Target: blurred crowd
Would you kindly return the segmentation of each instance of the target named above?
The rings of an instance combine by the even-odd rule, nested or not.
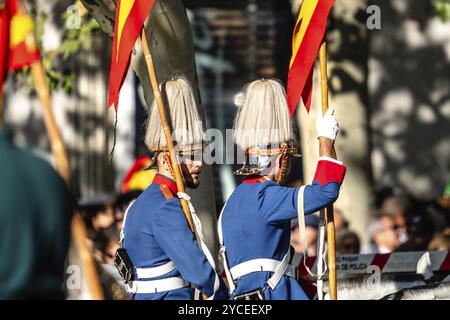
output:
[[[373,217],[366,230],[370,241],[369,245],[362,245],[358,235],[351,229],[351,225],[346,218],[345,213],[338,209],[334,209],[336,240],[336,252],[343,255],[354,254],[385,253],[404,251],[441,251],[450,250],[450,182],[444,191],[443,195],[435,200],[426,202],[418,200],[394,188],[384,188],[375,193],[375,211]],[[316,256],[316,246],[319,233],[319,216],[314,215],[305,217],[308,248],[307,250],[308,256]],[[302,253],[302,248],[298,238],[298,221],[293,221],[292,226],[291,244],[297,253]]]
[[[137,159],[125,177],[121,185],[121,192],[116,195],[103,194],[92,197],[81,199],[78,204],[78,208],[86,226],[88,237],[88,246],[96,260],[100,264],[106,264],[113,265],[116,250],[120,247],[120,235],[124,221],[126,209],[151,183],[157,170],[150,168],[151,164],[151,158],[147,156],[142,156]]]
[[[78,211],[83,219],[86,227],[87,235],[87,246],[95,260],[101,283],[107,299],[119,300],[129,298],[117,269],[114,264],[116,250],[120,248],[121,234],[122,228],[126,215],[126,211],[129,206],[151,183],[156,173],[155,169],[151,167],[152,162],[150,156],[142,156],[137,158],[122,182],[119,193],[115,195],[107,194],[102,194],[92,197],[88,197],[81,199],[78,203]]]

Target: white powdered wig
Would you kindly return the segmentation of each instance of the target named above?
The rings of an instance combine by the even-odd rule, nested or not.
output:
[[[295,139],[286,97],[286,93],[281,83],[275,80],[269,80],[261,79],[248,84],[244,92],[244,100],[242,106],[239,107],[234,122],[234,139],[236,144],[244,150],[253,147],[265,148],[269,146],[277,148],[280,143],[292,141]]]
[[[161,86],[161,91],[165,105],[167,119],[172,122],[168,124],[173,130],[172,135],[172,139],[179,146],[201,145],[205,141],[205,136],[202,123],[195,100],[192,89],[188,81],[182,78],[176,78],[165,82]],[[167,147],[167,143],[164,134],[157,106],[154,100],[147,123],[147,127],[145,139],[145,143],[150,150],[153,150]]]

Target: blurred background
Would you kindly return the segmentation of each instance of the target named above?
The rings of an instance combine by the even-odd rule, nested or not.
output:
[[[415,0],[337,0],[329,21],[327,36],[329,51],[330,100],[341,128],[337,144],[338,157],[347,167],[347,175],[336,206],[337,251],[342,254],[402,251],[450,250],[450,3],[445,1]],[[123,211],[145,186],[139,164],[131,169],[139,158],[148,154],[142,140],[147,108],[139,81],[131,69],[123,86],[117,115],[106,107],[112,41],[103,33],[95,20],[87,14],[83,16],[79,29],[68,29],[67,22],[71,17],[72,0],[27,1],[35,21],[38,41],[53,91],[53,108],[69,154],[73,173],[72,187],[87,226],[92,250],[98,260],[105,264],[112,264],[112,256],[118,246],[118,233],[123,217]],[[291,52],[291,39],[296,17],[301,1],[245,0],[184,0],[193,35],[200,98],[208,128],[217,128],[223,132],[231,126],[236,107],[235,99],[245,84],[257,78],[280,78],[285,84]],[[53,163],[40,105],[27,71],[14,74],[5,85],[5,121],[12,130],[14,142]],[[296,132],[301,143],[303,157],[296,162],[288,184],[295,186],[312,181],[318,156],[318,148],[315,129],[315,114],[320,102],[319,72],[315,72],[315,85],[311,115],[299,107],[295,117]],[[224,164],[213,166],[216,214],[240,181],[232,174],[236,166]],[[309,221],[310,241],[313,252],[317,235],[317,221]]]

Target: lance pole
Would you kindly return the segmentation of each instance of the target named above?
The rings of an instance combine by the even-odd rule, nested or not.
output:
[[[171,164],[175,178],[178,192],[184,192],[184,185],[179,164],[175,152],[174,145],[172,140],[171,129],[166,115],[166,111],[159,87],[153,60],[147,40],[144,27],[142,30],[140,39],[147,67],[148,74],[150,78],[155,101],[157,106],[166,141],[168,150],[169,150]],[[188,202],[184,199],[180,199],[181,206],[190,228],[193,233],[195,231]],[[203,299],[207,300],[206,294],[202,294]]]
[[[53,113],[49,87],[42,62],[39,60],[33,63],[31,67],[37,93],[42,104],[43,110],[44,120],[52,151],[56,161],[56,169],[68,186],[70,185],[71,177],[70,165],[65,145],[62,139],[61,133],[58,127]],[[71,224],[71,231],[74,242],[80,257],[81,264],[85,270],[87,282],[91,295],[94,300],[104,300],[104,297],[93,258],[86,245],[87,233],[85,225],[78,212],[75,212]]]
[[[56,170],[63,179],[68,187],[70,186],[71,178],[70,164],[65,145],[63,141],[61,133],[56,122],[52,108],[52,104],[50,90],[46,74],[41,60],[40,59],[31,64],[31,70],[35,85],[35,89],[43,107],[43,111],[44,121],[49,139],[52,152],[55,158],[56,166]],[[81,264],[86,273],[87,284],[89,288],[92,298],[96,300],[104,300],[104,295],[100,283],[94,260],[86,244],[87,234],[85,224],[77,212],[75,212],[71,223],[71,231],[74,242],[80,257]],[[22,14],[28,14],[24,5],[20,2],[20,10]],[[33,34],[31,39],[33,45],[37,45]]]
[[[331,300],[337,300],[336,266],[335,237],[335,229],[333,205],[329,205],[325,210],[326,222],[327,237],[328,251],[328,265],[329,273],[328,278],[330,297]],[[326,42],[323,42],[320,48],[319,55],[320,59],[321,79],[321,87],[322,109],[322,113],[325,114],[329,108],[328,103],[328,85],[327,62],[327,46]]]
[[[175,152],[174,145],[172,139],[171,129],[166,115],[166,111],[159,87],[153,60],[147,40],[144,28],[143,27],[141,34],[141,43],[147,67],[147,69],[151,82],[154,96],[158,110],[170,157],[172,167],[175,178],[177,188],[179,192],[184,192],[184,185],[179,164]],[[189,225],[190,229],[194,232],[194,228],[188,202],[184,199],[180,199],[181,205]]]
[[[56,169],[68,186],[69,186],[71,179],[70,165],[66,149],[60,131],[58,127],[52,110],[52,106],[50,92],[42,62],[39,60],[33,63],[31,67],[37,93],[42,104],[45,125],[47,130],[52,152],[56,161]],[[81,264],[85,270],[87,282],[91,295],[94,300],[104,300],[104,297],[93,258],[86,244],[87,234],[85,225],[78,212],[75,212],[71,224],[71,231],[74,242],[80,257]]]
[[[70,167],[67,152],[63,141],[61,133],[57,125],[52,109],[52,105],[49,87],[44,69],[41,60],[36,60],[31,66],[32,75],[35,83],[35,88],[38,96],[42,104],[44,121],[49,139],[52,152],[54,156],[57,170],[67,184],[71,179]]]
[[[42,63],[39,59],[31,65],[32,74],[34,79],[36,91],[43,106],[43,110],[44,120],[51,147],[52,152],[55,158],[57,171],[69,187],[71,179],[70,164],[64,142],[63,142],[61,133],[58,127],[53,113],[49,87]],[[85,270],[87,282],[92,298],[96,300],[103,300],[104,297],[93,258],[86,244],[87,234],[85,225],[78,212],[75,212],[71,224],[71,231],[73,239],[80,257],[81,264]]]

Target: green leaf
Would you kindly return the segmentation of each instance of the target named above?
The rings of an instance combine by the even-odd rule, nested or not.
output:
[[[48,19],[48,15],[44,12],[39,11],[38,6],[33,9],[38,11],[33,19],[37,45],[40,50],[43,61],[43,65],[49,81],[50,89],[57,89],[61,88],[68,92],[72,90],[75,79],[74,70],[67,70],[67,66],[61,67],[61,60],[65,61],[71,57],[83,51],[87,51],[91,50],[93,37],[100,33],[100,27],[95,19],[87,15],[82,18],[80,29],[67,29],[66,23],[71,14],[65,11],[61,16],[64,25],[62,41],[60,47],[55,50],[43,50],[42,45],[42,39],[44,35],[44,28],[45,24]],[[22,70],[14,72],[13,76],[18,84],[32,88],[33,83],[29,67]],[[37,12],[32,10],[30,12]]]
[[[440,18],[444,21],[446,21],[450,19],[450,1],[448,0],[434,0],[433,3],[435,9]]]

